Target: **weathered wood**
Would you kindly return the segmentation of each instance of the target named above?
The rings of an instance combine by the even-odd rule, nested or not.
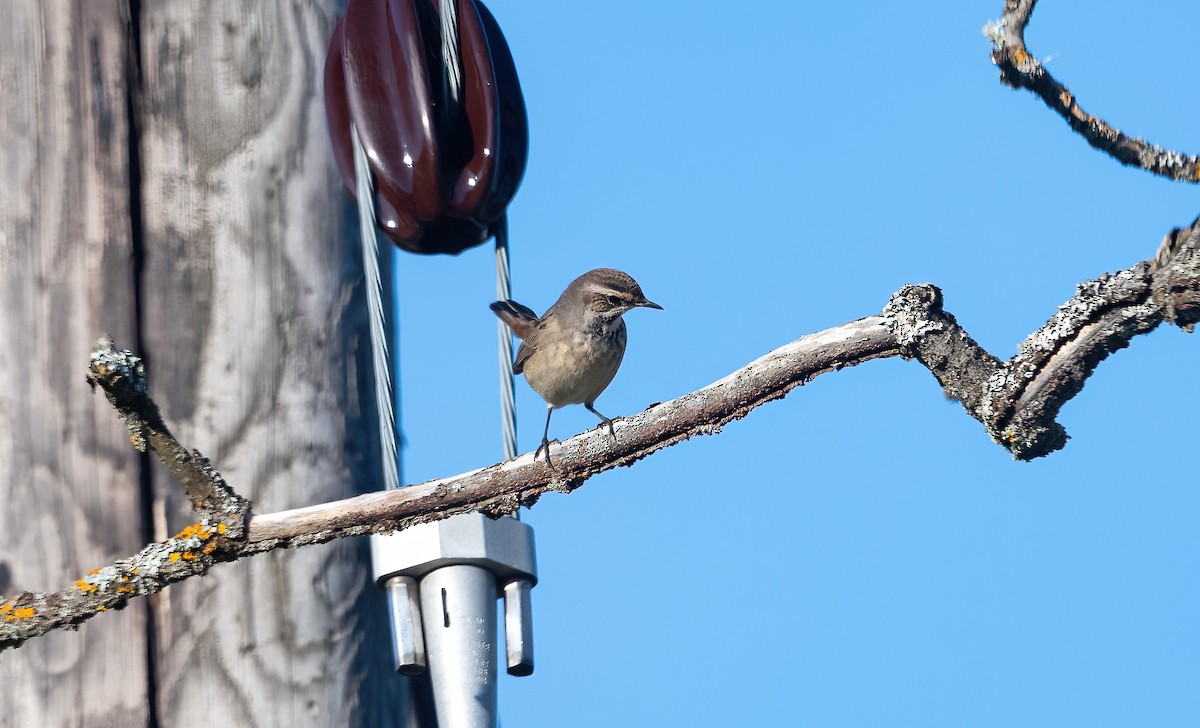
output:
[[[141,519],[138,458],[105,399],[92,395],[79,371],[99,333],[107,330],[120,339],[135,336],[134,264],[131,239],[126,78],[129,23],[118,3],[82,3],[59,0],[16,0],[6,3],[0,30],[0,245],[0,368],[6,384],[0,388],[0,595],[27,589],[55,589],[141,545],[149,534]],[[0,656],[0,726],[134,726],[148,723],[147,605],[133,603],[124,611]]]
[[[332,159],[320,97],[321,70],[336,2],[295,3],[273,1],[142,4],[143,143],[146,249],[144,341],[153,393],[178,436],[210,457],[233,487],[253,500],[259,511],[320,502],[376,486],[379,459],[370,376],[369,337],[358,247]],[[163,725],[182,725],[203,713],[231,725],[349,725],[369,721],[376,726],[400,721],[403,685],[392,671],[383,605],[370,583],[366,543],[348,541],[320,549],[276,553],[169,589],[157,598],[159,711]],[[159,527],[160,538],[195,520],[178,487],[158,468],[154,487],[167,523]]]

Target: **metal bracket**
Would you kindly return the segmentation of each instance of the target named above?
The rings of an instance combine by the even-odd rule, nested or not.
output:
[[[528,675],[533,672],[531,590],[537,579],[533,532],[531,526],[511,517],[493,519],[475,511],[388,535],[372,536],[372,557],[375,580],[388,591],[392,613],[397,670],[404,674],[418,674],[427,667],[430,673],[440,726],[496,726],[496,598],[503,598],[507,668],[510,675]]]

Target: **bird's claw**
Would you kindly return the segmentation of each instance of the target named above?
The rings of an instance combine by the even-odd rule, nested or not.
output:
[[[535,463],[544,448],[545,452],[545,459],[548,466],[553,467],[549,452],[551,441],[544,437],[541,443],[535,452],[534,459]],[[558,442],[557,438],[554,442]]]

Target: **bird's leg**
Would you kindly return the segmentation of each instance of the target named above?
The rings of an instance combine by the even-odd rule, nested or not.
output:
[[[611,437],[615,440],[615,433],[613,423],[611,419],[600,413],[594,408],[594,402],[589,402],[584,404],[588,410],[600,418],[602,424],[607,425]]]
[[[547,464],[552,466],[549,453],[549,447],[550,443],[548,437],[548,433],[553,407],[547,405],[547,416],[542,441],[535,453],[535,462],[544,447],[546,454],[546,460]]]

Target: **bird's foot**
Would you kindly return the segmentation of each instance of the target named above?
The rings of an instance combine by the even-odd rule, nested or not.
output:
[[[603,418],[602,426],[607,426],[610,436],[615,442],[616,439],[614,426],[612,420],[608,418]]]
[[[545,459],[547,464],[551,467],[553,467],[549,452],[551,441],[544,437],[541,443],[535,452],[534,459],[536,461],[544,449],[545,451]],[[553,441],[558,443],[558,440]]]

